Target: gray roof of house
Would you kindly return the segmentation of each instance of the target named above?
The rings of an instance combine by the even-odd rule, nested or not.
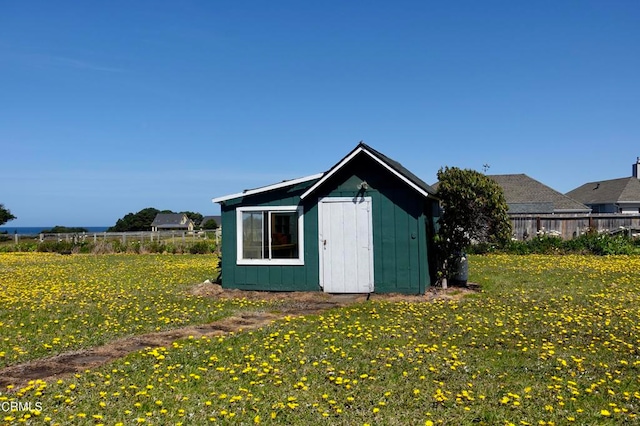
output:
[[[187,227],[189,219],[187,218],[187,223],[181,223],[185,214],[173,213],[158,213],[152,222],[151,226],[168,227]]]
[[[487,175],[502,187],[506,201],[509,206],[509,213],[515,214],[520,213],[549,213],[574,212],[589,212],[590,208],[570,197],[559,192],[524,174],[507,174],[503,175]]]
[[[508,203],[509,213],[514,214],[554,214],[554,206],[553,202],[533,202],[531,203]]]
[[[606,180],[587,183],[567,193],[566,195],[579,201],[585,204],[606,204],[624,202],[640,202],[640,181],[636,176],[616,179]]]

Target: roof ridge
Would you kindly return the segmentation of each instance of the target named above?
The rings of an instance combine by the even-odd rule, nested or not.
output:
[[[631,179],[637,179],[632,176],[628,177],[623,177],[619,178],[607,179],[598,180],[587,182],[582,185],[581,186],[593,184],[604,183],[608,182],[621,181]]]
[[[360,141],[357,146],[327,171],[324,174],[321,178],[301,195],[301,199],[304,199],[313,192],[336,172],[352,160],[358,155],[363,152],[369,156],[398,177],[419,193],[426,197],[435,197],[436,192],[432,187],[406,168],[402,164],[369,146],[362,141]]]

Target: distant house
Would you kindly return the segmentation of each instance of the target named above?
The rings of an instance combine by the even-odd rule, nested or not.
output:
[[[506,202],[509,208],[508,213],[511,219],[514,239],[524,240],[541,233],[553,235],[568,239],[576,236],[588,228],[589,222],[587,218],[590,213],[589,207],[524,174],[506,174],[504,175],[489,175],[503,190]]]
[[[503,189],[505,199],[509,208],[508,215],[535,214],[588,214],[591,209],[587,206],[567,195],[561,193],[524,174],[506,174],[502,175],[487,175],[493,180]]]
[[[438,210],[438,201],[432,188],[400,164],[361,142],[342,159],[326,172],[215,198],[214,202],[220,203],[222,212],[222,287],[252,290],[291,291],[322,291],[330,293],[391,293],[423,294],[434,281],[433,223]]]
[[[585,229],[588,225],[588,220],[578,222],[575,220],[576,216],[587,216],[591,213],[589,207],[524,174],[487,175],[502,188],[508,209],[508,214],[511,220],[514,238],[521,240],[529,238],[541,232],[548,233],[566,238],[570,238],[578,234],[580,225]],[[437,183],[433,185],[437,189]]]
[[[221,225],[221,216],[217,215],[218,216],[213,215],[215,216],[204,216],[199,225],[198,226],[201,230],[203,227],[208,221],[213,220],[214,220],[218,227],[222,226]]]
[[[186,216],[188,215],[181,213],[180,214],[174,213],[158,213],[151,225],[153,232],[168,230],[172,230],[193,231],[194,227],[193,221]]]
[[[565,194],[587,205],[591,208],[593,213],[618,213],[625,214],[640,213],[640,181],[639,177],[640,161],[640,157],[638,157],[635,164],[632,165],[632,176],[623,178],[590,182],[583,185]]]

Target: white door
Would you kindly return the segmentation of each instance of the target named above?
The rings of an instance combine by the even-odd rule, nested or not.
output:
[[[318,209],[319,224],[320,284],[327,293],[368,293],[374,291],[373,268],[373,248],[371,202],[371,197],[348,198],[344,197],[327,197],[319,200]]]

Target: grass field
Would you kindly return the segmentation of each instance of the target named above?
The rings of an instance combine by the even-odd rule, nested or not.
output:
[[[43,253],[0,253],[0,367],[66,351],[98,345],[118,337],[172,328],[192,324],[206,323],[228,315],[238,308],[239,302],[219,301],[191,296],[188,292],[189,287],[215,275],[217,260],[214,256],[168,255],[143,255],[65,256]]]
[[[39,403],[34,411],[0,412],[5,423],[58,424],[309,424],[380,425],[481,424],[492,425],[637,424],[640,407],[640,257],[530,256],[471,256],[470,265],[471,280],[480,283],[482,291],[459,300],[422,303],[369,301],[311,316],[286,318],[260,330],[217,337],[181,340],[169,347],[144,350],[95,370],[51,383],[36,381],[23,388],[2,392],[0,408],[15,404]],[[186,286],[208,278],[210,256],[53,256],[29,254],[0,256],[2,359],[6,365],[74,347],[93,345],[117,336],[188,323],[207,322],[238,309],[255,309],[254,302],[224,302],[187,295]]]

